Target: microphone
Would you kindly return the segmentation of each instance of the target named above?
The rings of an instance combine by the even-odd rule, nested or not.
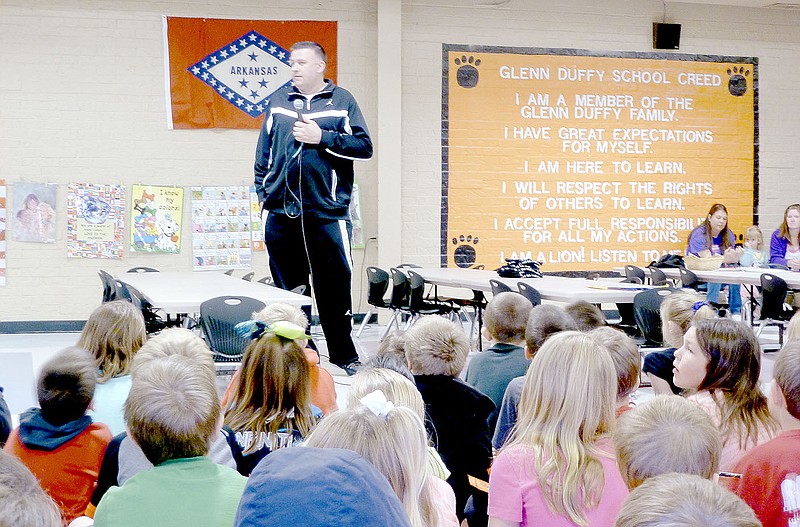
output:
[[[297,98],[293,100],[293,105],[298,114],[298,120],[303,120],[301,110],[303,110],[304,105],[302,100],[299,98]]]

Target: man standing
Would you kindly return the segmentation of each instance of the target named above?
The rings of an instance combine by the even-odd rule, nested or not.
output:
[[[346,90],[325,79],[326,53],[316,42],[298,42],[292,46],[290,60],[294,85],[282,88],[270,98],[258,142],[255,163],[255,187],[263,207],[268,213],[265,223],[265,240],[272,276],[277,286],[289,290],[304,285],[308,295],[312,282],[321,323],[327,342],[330,361],[352,375],[360,365],[351,336],[352,303],[351,296],[352,263],[350,246],[351,226],[349,208],[353,184],[353,160],[371,158],[372,145],[364,118],[353,96]]]

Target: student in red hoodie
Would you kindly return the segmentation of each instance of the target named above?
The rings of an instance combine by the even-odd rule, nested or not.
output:
[[[84,512],[96,483],[100,465],[106,448],[113,436],[105,424],[93,423],[91,417],[86,415],[94,393],[96,374],[96,367],[93,357],[85,350],[71,346],[61,351],[43,365],[37,384],[37,389],[40,408],[29,409],[20,416],[20,426],[12,431],[4,450],[20,459],[38,479],[42,487],[59,505],[64,521],[68,523]]]

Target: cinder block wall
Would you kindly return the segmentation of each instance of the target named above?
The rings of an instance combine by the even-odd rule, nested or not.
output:
[[[56,0],[3,0],[0,9],[0,175],[10,187],[19,181],[58,182],[61,220],[54,245],[7,243],[7,286],[0,289],[0,321],[81,320],[99,303],[101,289],[96,269],[117,273],[139,264],[167,270],[191,270],[188,195],[184,215],[185,244],[180,255],[129,255],[120,261],[66,258],[64,209],[68,182],[140,183],[178,186],[249,184],[257,132],[224,130],[170,131],[166,128],[161,15],[231,18],[338,20],[339,24],[339,82],[356,95],[372,130],[377,130],[377,12],[381,0],[272,1],[238,0],[234,2],[131,0],[100,1]],[[434,265],[439,264],[439,215],[441,184],[441,43],[651,51],[651,22],[662,20],[661,2],[569,0],[565,2],[511,0],[498,7],[469,7],[478,2],[447,0],[404,0],[402,23],[403,132],[401,240],[377,240],[383,244],[401,243],[403,261]],[[760,57],[760,214],[765,233],[777,226],[786,205],[799,201],[800,163],[800,102],[795,87],[799,84],[800,12],[669,2],[665,21],[682,23],[681,52]],[[377,235],[377,164],[372,161],[358,165],[366,239]],[[365,312],[363,268],[376,261],[376,246],[354,252],[354,311]],[[254,259],[256,275],[267,274],[266,259],[257,254]]]

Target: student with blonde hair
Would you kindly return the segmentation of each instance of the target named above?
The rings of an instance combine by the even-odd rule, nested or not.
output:
[[[386,478],[404,506],[413,527],[459,526],[455,513],[455,498],[451,489],[444,482],[430,476],[427,466],[427,437],[423,423],[415,410],[404,406],[396,406],[380,391],[375,391],[361,398],[358,405],[336,413],[323,419],[306,441],[305,446],[321,448],[341,448],[355,451],[375,466]]]
[[[646,480],[657,475],[670,472],[695,474],[709,480],[717,473],[722,446],[719,432],[708,415],[693,404],[683,398],[670,395],[662,395],[629,411],[619,419],[613,437],[619,469],[628,488],[633,489]]]
[[[533,307],[529,300],[516,292],[503,292],[494,296],[487,306],[484,317],[483,336],[491,341],[491,346],[483,352],[473,355],[466,370],[464,381],[491,398],[497,408],[499,408],[508,383],[514,378],[524,375],[530,362],[525,352],[525,331],[529,315]],[[497,409],[489,416],[489,426],[492,431],[497,420]]]
[[[210,382],[216,384],[216,376],[212,352],[203,340],[188,329],[180,328],[167,328],[148,340],[136,354],[131,367],[131,378],[135,379],[138,371],[152,362],[174,357],[180,357],[192,364]],[[153,465],[145,455],[138,443],[125,432],[114,437],[105,453],[96,486],[85,512],[87,516],[92,517],[101,499],[110,488],[122,485],[137,474],[152,469]],[[213,462],[230,468],[236,468],[231,441],[219,424],[208,455]]]
[[[743,253],[739,262],[740,266],[745,267],[761,267],[765,268],[769,266],[769,252],[764,249],[763,235],[761,229],[756,225],[752,225],[745,230],[744,236]]]
[[[114,435],[125,431],[123,406],[131,384],[130,370],[134,355],[146,341],[145,321],[140,310],[129,301],[115,300],[101,305],[93,311],[83,329],[77,345],[93,354],[97,363],[98,375],[92,411],[88,412],[94,419],[108,425]]]
[[[688,527],[711,526],[740,527],[762,527],[760,523],[751,509],[738,497],[718,484],[696,475],[669,473],[651,478],[632,491],[621,510],[613,527]]]
[[[616,386],[617,392],[615,407],[615,415],[618,417],[633,408],[634,404],[630,396],[635,392],[639,385],[641,357],[635,342],[623,332],[610,327],[599,327],[587,333],[604,347],[611,356],[615,370],[617,382]]]
[[[673,365],[676,349],[683,345],[684,335],[694,322],[716,317],[716,310],[697,294],[686,292],[673,292],[664,299],[660,308],[660,314],[663,340],[670,348],[652,352],[646,355],[643,363],[642,370],[647,376],[651,383],[656,394],[679,394],[682,390],[673,383]]]
[[[169,357],[152,360],[136,368],[130,392],[125,407],[126,424],[132,436],[154,468],[135,475],[121,487],[109,489],[98,504],[94,519],[94,526],[133,527],[159,525],[180,525],[215,526],[232,525],[238,504],[247,480],[234,470],[214,463],[206,456],[219,429],[220,404],[214,379],[208,376],[204,368],[184,356],[174,355]]]
[[[616,465],[610,435],[615,422],[614,409],[616,378],[611,357],[593,338],[583,333],[568,331],[550,337],[534,357],[526,376],[519,408],[519,419],[508,440],[493,463],[489,484],[489,527],[537,525],[610,525],[616,517],[628,492]]]
[[[574,319],[560,306],[552,304],[542,304],[531,308],[525,330],[525,352],[528,359],[532,358],[548,338],[562,331],[577,330],[577,325]],[[510,380],[504,393],[498,413],[498,419],[493,433],[492,444],[495,449],[501,448],[517,420],[517,408],[521,395],[525,379],[524,375]]]
[[[235,443],[234,456],[239,471],[244,475],[249,475],[258,462],[275,449],[297,445],[309,434],[321,413],[318,408],[312,407],[310,396],[309,366],[303,347],[307,338],[302,327],[286,322],[267,324],[256,320],[249,324],[252,341],[244,351],[239,379],[236,383],[225,413],[225,424],[234,433]]]
[[[320,358],[317,351],[307,346],[308,342],[302,340],[298,342],[303,346],[309,366],[310,396],[312,404],[321,409],[324,416],[338,410],[336,398],[335,384],[332,375],[326,370],[319,366]],[[268,324],[279,322],[288,322],[304,329],[308,327],[308,319],[300,308],[288,304],[276,302],[268,305],[260,311],[253,313],[252,319]],[[221,402],[223,409],[227,408],[234,390],[238,382],[242,370],[238,369],[233,375],[223,395]]]
[[[786,330],[786,341],[787,343],[791,341],[800,339],[800,311],[799,311],[793,315],[788,324]]]
[[[460,326],[441,317],[424,317],[407,331],[404,345],[407,358],[433,429],[432,436],[436,442],[435,446],[451,474],[448,480],[456,495],[456,512],[460,521],[465,517],[465,507],[474,490],[469,483],[469,474],[485,481],[491,458],[491,447],[487,418],[495,408],[490,398],[457,378],[465,365],[469,349],[468,337]],[[471,520],[476,526],[481,516],[485,519],[485,513],[481,513],[482,504],[475,502],[476,520]]]
[[[795,340],[787,343],[780,351],[775,362],[773,373],[774,377],[770,384],[768,402],[771,414],[780,425],[780,434],[773,439],[753,449],[735,465],[734,472],[741,474],[741,478],[730,480],[730,488],[754,510],[764,527],[792,526],[800,516],[800,482],[798,476],[800,472],[800,390],[800,342]]]
[[[396,371],[379,367],[369,367],[370,360],[365,365],[352,379],[347,398],[347,407],[351,409],[361,406],[360,400],[368,394],[378,390],[385,394],[385,397],[395,405],[408,407],[414,411],[424,423],[425,419],[425,409],[421,394],[414,383]],[[428,447],[428,466],[432,474],[443,480],[449,479],[450,473],[433,445]]]
[[[63,525],[61,515],[58,507],[54,502],[41,488],[36,478],[26,466],[13,456],[0,450],[0,526],[7,527],[59,527]]]
[[[776,431],[776,423],[770,416],[766,399],[759,389],[761,354],[758,342],[751,328],[745,324],[728,319],[711,319],[698,322],[688,330],[684,338],[684,345],[675,352],[674,382],[677,386],[690,391],[688,399],[710,415],[722,435],[723,447],[720,464],[721,470],[730,471],[735,463],[757,445],[767,441]]]

